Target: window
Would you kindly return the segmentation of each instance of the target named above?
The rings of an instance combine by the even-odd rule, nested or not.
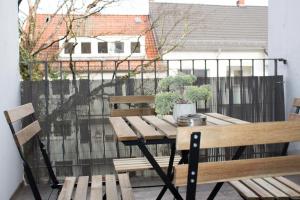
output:
[[[75,49],[74,44],[75,43],[69,42],[67,43],[65,43],[64,53],[67,54],[73,54],[74,52],[74,47]]]
[[[89,42],[82,42],[81,45],[81,53],[84,54],[90,54],[91,52],[91,43]]]
[[[140,53],[140,42],[131,42],[131,53]]]
[[[114,53],[124,53],[124,43],[122,42],[115,42],[115,46]]]
[[[55,136],[62,136],[66,137],[67,136],[71,136],[71,122],[70,120],[66,120],[62,122],[61,121],[57,122],[54,123],[54,131],[53,131]]]
[[[108,53],[108,43],[106,42],[98,42],[98,53]]]

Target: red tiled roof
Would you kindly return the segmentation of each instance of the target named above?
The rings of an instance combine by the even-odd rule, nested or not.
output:
[[[130,35],[134,36],[139,35],[145,35],[145,39],[146,53],[147,59],[153,59],[158,55],[158,51],[156,47],[153,32],[149,31],[150,27],[149,16],[141,15],[100,15],[92,15],[85,19],[76,20],[73,24],[73,28],[77,36],[87,36],[92,37],[104,35],[108,36],[117,35]],[[38,14],[36,18],[36,32],[38,33],[44,31],[40,38],[38,42],[38,46],[51,43],[52,41],[56,40],[65,35],[66,31],[66,24],[64,20],[65,15],[56,15],[52,18],[48,15],[42,14]],[[51,47],[39,54],[38,57],[41,60],[49,59],[54,56],[58,54],[59,50],[59,46],[58,42]],[[135,19],[138,17],[142,20],[137,23]],[[110,68],[111,71],[115,68]],[[73,17],[79,17],[78,15]]]

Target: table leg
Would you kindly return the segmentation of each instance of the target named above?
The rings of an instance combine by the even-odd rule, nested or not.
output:
[[[218,193],[222,186],[223,186],[224,182],[220,182],[218,183],[217,183],[207,199],[209,200],[213,200]],[[245,146],[242,146],[238,148],[235,154],[232,158],[231,160],[238,160],[246,148]]]
[[[154,169],[158,174],[167,187],[176,199],[183,200],[183,199],[172,183],[170,179],[171,178],[167,176],[158,164],[154,158],[145,145],[143,141],[139,141],[138,144],[138,146],[151,165],[152,165]],[[170,159],[171,161],[171,158]]]
[[[182,164],[186,163],[184,164],[188,163],[188,155],[189,151],[181,151],[182,158],[180,160],[178,164]],[[167,188],[166,184],[161,191],[158,197],[157,196],[157,200],[161,199],[165,192],[166,192]],[[170,175],[168,173],[168,177],[170,177],[170,181],[172,181],[174,177],[174,172],[172,171]],[[174,156],[175,154],[175,150],[174,151]],[[175,144],[174,147],[175,148]],[[170,164],[169,165],[170,167]],[[172,165],[173,167],[173,164]]]

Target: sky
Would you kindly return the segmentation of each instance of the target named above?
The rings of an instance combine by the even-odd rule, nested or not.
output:
[[[149,8],[148,4],[148,0],[119,0],[119,3],[115,3],[114,6],[112,5],[104,10],[102,14],[128,14],[143,15],[147,15]],[[203,4],[216,5],[230,5],[235,6],[237,0],[154,0],[157,2],[183,3]],[[59,3],[64,0],[41,0],[39,9],[39,13],[53,13],[56,9]],[[247,6],[268,6],[268,0],[245,0]],[[28,8],[28,0],[23,0],[20,7],[20,13],[26,15]],[[94,1],[92,0],[74,0],[80,9],[86,3]],[[33,2],[35,0],[29,0]]]

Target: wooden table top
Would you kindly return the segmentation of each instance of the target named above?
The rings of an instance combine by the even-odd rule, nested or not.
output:
[[[175,139],[177,134],[177,127],[175,121],[171,115],[167,115],[162,118],[155,116],[139,116],[117,117],[109,117],[109,120],[115,132],[116,140],[121,142],[139,140],[137,139],[142,138],[145,140],[163,139],[164,138]],[[207,117],[207,126],[218,125],[241,124],[250,123],[248,122],[216,113],[207,113],[203,114]]]

